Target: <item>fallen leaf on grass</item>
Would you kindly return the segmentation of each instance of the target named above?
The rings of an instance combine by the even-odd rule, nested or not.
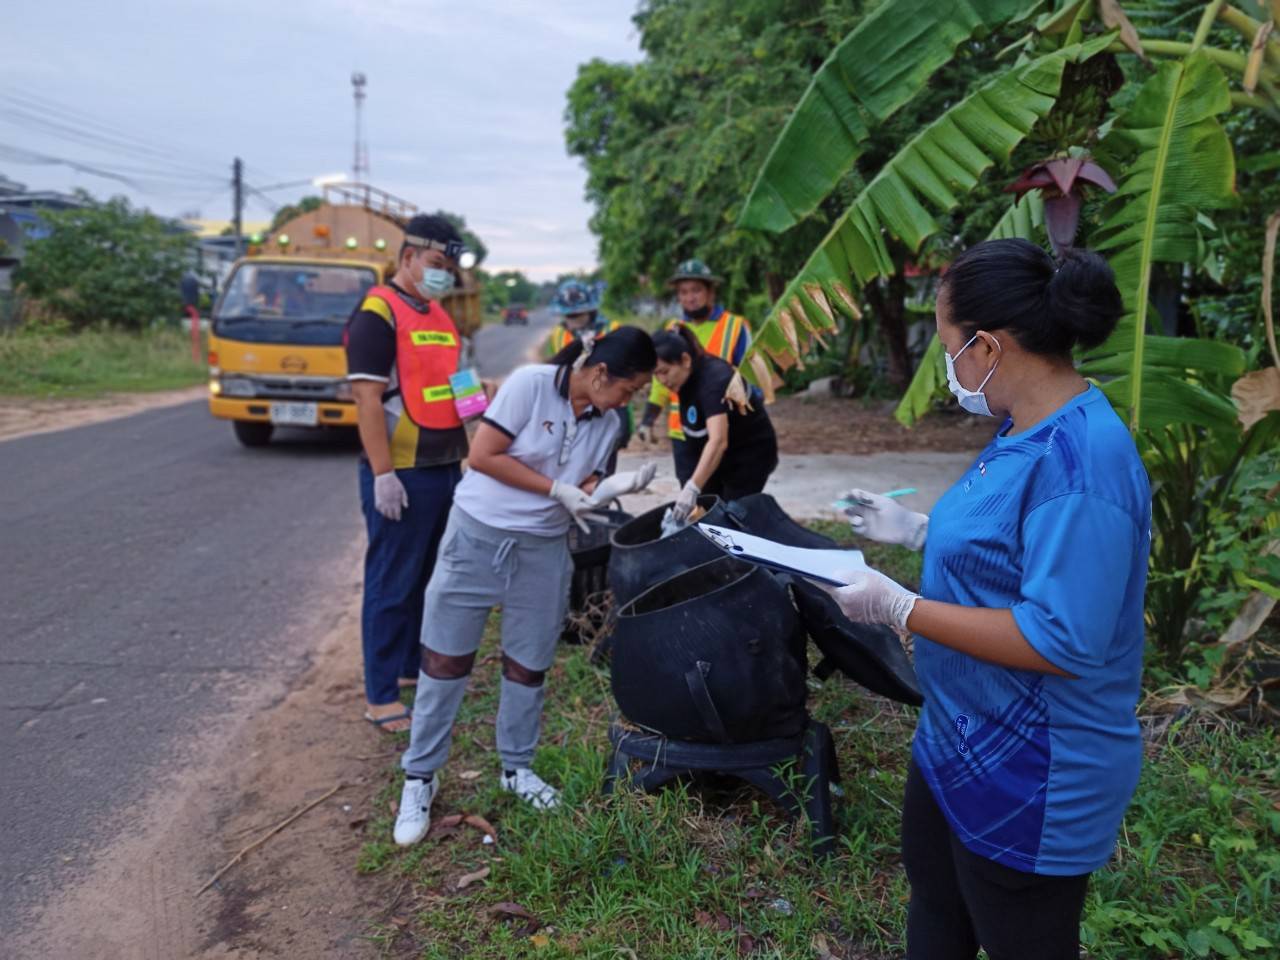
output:
[[[485,867],[471,873],[466,874],[459,878],[457,886],[458,890],[463,890],[471,885],[488,877],[491,872],[491,868]]]
[[[472,781],[479,778],[481,775],[481,771],[475,770],[466,770],[457,775],[459,780],[466,781]]]
[[[397,927],[402,928],[408,924],[409,918],[405,916],[397,915],[389,918],[389,922]]]
[[[521,905],[511,902],[503,902],[493,906],[489,910],[498,920],[509,919],[516,919],[526,921],[515,930],[517,936],[528,936],[536,932],[542,925],[540,921]]]
[[[460,825],[463,821],[463,814],[452,814],[435,820],[432,825],[433,829],[438,828],[443,829]]]
[[[398,801],[392,799],[389,803],[389,808],[390,812],[394,817],[398,812]]]
[[[501,902],[491,907],[489,911],[499,918],[506,917],[525,919],[534,919],[532,914],[525,908],[517,903],[509,902]]]
[[[754,952],[756,947],[756,943],[753,937],[749,934],[743,933],[738,936],[737,943],[737,951],[740,956],[747,956]]]
[[[497,833],[495,828],[484,818],[478,815],[467,815],[464,819],[465,823],[478,829],[485,833],[492,838],[495,843],[497,842]]]
[[[352,829],[357,829],[365,825],[368,821],[368,817],[363,815],[352,818],[348,820],[348,826]]]
[[[550,938],[544,935],[538,934],[530,937],[530,941],[536,948],[541,949],[548,947],[551,942]]]

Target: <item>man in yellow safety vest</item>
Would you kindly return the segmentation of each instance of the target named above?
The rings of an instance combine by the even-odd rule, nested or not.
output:
[[[752,339],[751,327],[744,317],[731,313],[715,300],[720,280],[701,259],[682,261],[668,283],[673,287],[682,311],[682,319],[669,322],[665,329],[673,329],[682,323],[694,333],[704,350],[736,367],[743,361]],[[635,434],[637,440],[647,444],[656,438],[656,422],[665,408],[667,433],[671,440],[676,476],[680,486],[688,480],[696,466],[697,457],[687,451],[681,422],[678,398],[655,379],[641,423]]]

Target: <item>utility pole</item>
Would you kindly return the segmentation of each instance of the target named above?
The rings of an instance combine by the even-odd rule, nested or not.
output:
[[[243,205],[243,164],[240,158],[236,157],[233,162],[233,228],[235,239],[235,255],[237,259],[242,256],[243,248],[243,231],[242,227]]]

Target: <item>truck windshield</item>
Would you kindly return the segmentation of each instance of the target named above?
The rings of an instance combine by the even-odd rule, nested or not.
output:
[[[242,265],[234,272],[214,312],[214,321],[247,318],[292,322],[318,321],[345,322],[376,279],[374,270],[344,265],[261,263]]]

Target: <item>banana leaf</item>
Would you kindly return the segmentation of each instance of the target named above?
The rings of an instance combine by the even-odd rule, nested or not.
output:
[[[796,224],[816,208],[854,164],[872,127],[885,120],[919,93],[936,70],[952,59],[957,46],[971,37],[1026,18],[1044,6],[1043,0],[889,0],[864,20],[837,47],[816,74],[768,155],[738,219],[741,226],[780,232]]]
[[[999,74],[923,129],[897,153],[865,187],[789,285],[760,328],[750,350],[783,368],[800,363],[814,338],[838,328],[837,311],[851,317],[859,316],[852,288],[896,270],[884,238],[888,233],[913,251],[941,227],[930,211],[950,212],[997,159],[1007,158],[1040,118],[1052,110],[1066,63],[1085,60],[1109,46],[1110,35],[1054,52]]]
[[[1127,163],[1117,192],[1104,207],[1102,225],[1093,238],[1095,248],[1108,255],[1127,311],[1111,340],[1087,354],[1081,368],[1086,374],[1122,374],[1104,388],[1133,432],[1174,422],[1194,423],[1212,429],[1230,429],[1222,414],[1233,405],[1211,377],[1198,384],[1188,379],[1188,370],[1218,373],[1243,372],[1243,355],[1230,354],[1229,345],[1196,340],[1178,341],[1149,335],[1150,287],[1153,263],[1198,263],[1201,241],[1198,220],[1199,213],[1236,204],[1234,152],[1218,116],[1230,109],[1230,90],[1223,72],[1202,52],[1192,52],[1183,60],[1163,63],[1145,83],[1130,107],[1118,117],[1099,147],[1118,164]]]

